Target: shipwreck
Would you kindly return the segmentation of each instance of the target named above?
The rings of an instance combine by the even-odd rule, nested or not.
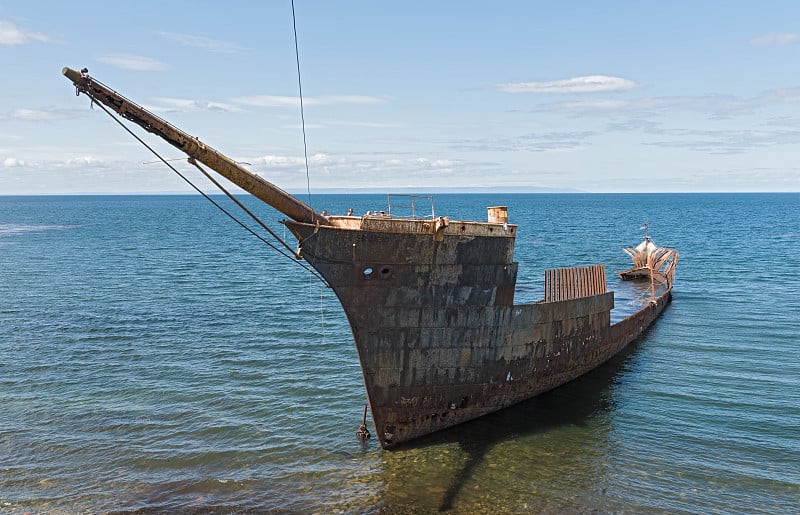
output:
[[[644,243],[648,255],[633,253],[636,276],[652,281],[652,298],[631,315],[612,325],[610,312],[614,306],[614,293],[607,290],[603,265],[546,270],[543,301],[515,305],[514,300],[518,264],[513,260],[517,226],[509,221],[505,206],[489,207],[487,222],[453,220],[447,217],[416,218],[380,213],[357,216],[320,213],[223,154],[134,103],[82,71],[63,68],[63,73],[74,85],[77,92],[169,142],[199,168],[200,162],[288,217],[283,223],[298,240],[296,256],[309,264],[335,292],[348,319],[361,366],[368,401],[378,439],[385,449],[512,405],[571,381],[608,360],[641,334],[669,304],[678,254],[674,249],[659,251],[650,248],[648,234]]]

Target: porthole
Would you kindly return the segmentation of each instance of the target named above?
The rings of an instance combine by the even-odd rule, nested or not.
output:
[[[363,269],[363,275],[366,277],[370,277],[373,273],[374,271],[372,267],[367,267]]]

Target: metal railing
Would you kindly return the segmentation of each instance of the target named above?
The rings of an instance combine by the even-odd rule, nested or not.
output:
[[[409,194],[388,194],[388,214],[390,217],[395,216],[399,218],[404,218],[417,219],[417,206],[420,200],[427,200],[430,204],[430,219],[435,219],[435,214],[433,196],[428,196]],[[404,203],[397,203],[399,199],[405,199],[399,201]],[[429,218],[423,216],[420,218]]]
[[[545,302],[553,302],[574,299],[602,294],[606,292],[605,270],[603,265],[593,265],[585,267],[579,267],[545,270]]]

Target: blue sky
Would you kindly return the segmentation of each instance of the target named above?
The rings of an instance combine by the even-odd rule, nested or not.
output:
[[[500,191],[575,190],[593,192],[800,191],[800,3],[763,1],[586,2],[335,2],[295,0],[312,192],[329,188],[427,191],[451,188],[491,189]],[[0,52],[4,66],[0,108],[0,194],[184,192],[188,188],[162,164],[145,164],[154,158],[84,97],[77,98],[60,69],[88,67],[91,75],[235,159],[251,163],[250,169],[288,190],[306,190],[290,0],[255,2],[106,2],[0,1]],[[171,146],[157,146],[166,158],[181,157]]]

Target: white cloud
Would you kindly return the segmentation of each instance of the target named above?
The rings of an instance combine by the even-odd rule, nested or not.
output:
[[[451,144],[453,148],[460,151],[473,151],[480,152],[484,151],[497,152],[517,152],[521,151],[532,152],[557,152],[578,150],[590,146],[590,139],[598,133],[591,131],[565,131],[561,132],[533,133],[509,138],[469,140],[458,141]]]
[[[187,34],[168,32],[154,32],[159,36],[165,39],[176,42],[181,45],[189,47],[199,48],[205,50],[216,53],[229,54],[241,53],[247,49],[234,43],[223,41],[201,36],[196,36]]]
[[[800,117],[782,116],[774,117],[768,119],[762,123],[763,126],[772,127],[800,127]]]
[[[43,34],[24,30],[12,23],[7,21],[0,21],[0,45],[19,45],[27,43],[31,40],[43,42],[49,42],[51,39],[47,36]]]
[[[740,154],[751,150],[767,148],[784,145],[797,145],[800,141],[800,129],[752,130],[706,130],[675,129],[671,130],[659,130],[658,135],[671,138],[645,143],[653,146],[685,149],[712,154]]]
[[[255,165],[259,165],[277,168],[292,168],[305,165],[305,158],[301,156],[288,156],[266,155],[261,157],[245,160]],[[308,157],[309,164],[323,165],[334,164],[334,159],[330,156],[323,153],[318,153]]]
[[[167,65],[154,59],[142,56],[131,54],[108,54],[98,58],[99,61],[123,69],[138,71],[157,71],[166,69]]]
[[[451,184],[452,175],[457,167],[463,171],[463,162],[442,158],[434,158],[422,156],[414,157],[380,156],[382,155],[368,156],[360,155],[350,159],[335,160],[335,166],[326,167],[326,171],[343,181],[351,181],[365,187],[378,187],[384,189],[388,186],[393,187],[412,187],[418,184],[424,184],[428,187],[438,187],[444,185]],[[465,175],[460,175],[459,180],[467,179]],[[336,187],[340,184],[334,183],[328,187]],[[312,178],[315,171],[312,166]]]
[[[299,97],[287,96],[263,95],[256,96],[252,96],[233,98],[234,102],[246,105],[260,107],[299,107]]]
[[[578,77],[554,81],[542,82],[527,82],[498,84],[494,86],[496,90],[509,93],[587,93],[629,90],[640,86],[635,82],[622,78],[599,75]]]
[[[641,101],[602,99],[600,100],[579,100],[566,102],[562,102],[552,105],[558,108],[558,110],[578,112],[603,111],[613,111],[635,109],[643,107]]]
[[[773,33],[756,37],[751,39],[750,43],[757,46],[772,45],[783,45],[791,43],[800,39],[800,33]]]
[[[436,168],[449,168],[455,165],[454,161],[447,159],[437,159],[435,160],[431,160],[429,161],[431,165],[432,166]]]
[[[353,121],[344,121],[339,120],[335,121],[326,121],[318,123],[305,123],[305,129],[325,129],[345,127],[379,129],[397,128],[401,125],[392,123],[369,122]],[[287,129],[299,129],[303,126],[299,123],[285,124],[283,127]]]
[[[347,104],[375,104],[384,103],[385,100],[377,97],[358,95],[331,95],[333,96],[303,97],[303,106]],[[259,95],[253,96],[239,97],[232,99],[233,102],[256,107],[299,107],[300,103],[299,97],[291,96]]]
[[[47,111],[31,109],[18,109],[13,111],[8,118],[25,121],[52,121],[64,119],[64,114],[54,111]]]
[[[772,105],[800,104],[800,88],[785,88],[764,91],[753,97],[740,97],[732,95],[712,95],[647,97],[627,99],[582,99],[539,104],[534,110],[538,112],[564,112],[576,115],[598,116],[619,115],[651,115],[679,111],[706,113],[713,119],[724,119],[756,113],[762,107]]]
[[[102,161],[98,159],[91,156],[84,156],[82,157],[68,159],[63,163],[67,166],[73,167],[74,166],[97,166],[103,163]]]
[[[25,166],[25,162],[16,158],[14,158],[8,157],[10,158],[5,158],[3,162],[4,167],[18,167]]]
[[[2,167],[10,168],[17,167],[27,167],[33,169],[47,170],[52,171],[58,169],[85,169],[88,167],[96,168],[109,166],[124,167],[129,166],[129,163],[121,161],[112,163],[92,156],[82,156],[80,157],[68,158],[48,159],[29,161],[14,157],[8,157],[0,161]]]
[[[311,101],[315,104],[378,104],[385,103],[384,99],[376,97],[360,95],[335,95],[333,96],[312,97]]]
[[[792,88],[785,88],[768,90],[762,93],[758,98],[765,102],[788,103],[795,103],[800,101],[800,87],[796,87]]]
[[[424,180],[429,182],[433,175],[450,177],[459,163],[445,158],[421,157],[402,157],[379,155],[334,155],[323,153],[317,153],[309,157],[309,166],[313,183],[318,187],[334,188],[349,184],[357,184],[361,187],[378,187],[385,188],[387,184],[405,186],[409,186],[408,181]],[[306,164],[302,155],[266,155],[255,158],[243,158],[250,166],[251,171],[264,176],[282,187],[294,187],[305,186],[298,179],[305,179],[304,168]]]
[[[335,121],[333,122],[328,122],[325,124],[330,126],[345,127],[351,127],[374,128],[397,128],[401,125],[394,123],[368,122],[354,121]]]
[[[183,112],[190,111],[200,111],[204,110],[215,111],[238,112],[243,109],[233,105],[219,102],[176,98],[160,97],[153,100],[163,105],[155,106],[151,110],[158,112],[172,112],[179,111]]]

